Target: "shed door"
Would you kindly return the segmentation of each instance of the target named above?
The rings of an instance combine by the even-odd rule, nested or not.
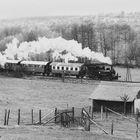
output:
[[[140,99],[135,99],[134,104],[134,113],[136,113],[136,109],[138,108],[140,113]]]

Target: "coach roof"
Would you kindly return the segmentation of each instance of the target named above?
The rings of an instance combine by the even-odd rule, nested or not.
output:
[[[15,64],[21,61],[19,60],[6,60],[6,63],[11,63]]]
[[[21,61],[21,64],[30,65],[28,64],[37,65],[46,65],[50,62],[47,61],[46,62],[44,61]]]
[[[84,64],[82,63],[68,63],[56,62],[52,62],[51,65],[54,66],[68,67],[80,67]]]

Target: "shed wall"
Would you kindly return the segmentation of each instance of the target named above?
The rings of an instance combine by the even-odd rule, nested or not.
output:
[[[120,113],[124,112],[124,103],[120,101],[111,101],[97,100],[92,100],[93,104],[92,102],[93,110],[94,111],[100,111],[101,110],[101,106],[105,107],[103,108],[107,107],[117,112],[121,112]],[[132,113],[133,109],[133,104],[135,103],[131,102],[127,102],[126,107],[126,113]]]

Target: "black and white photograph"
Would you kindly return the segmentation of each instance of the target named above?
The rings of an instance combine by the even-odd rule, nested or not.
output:
[[[0,140],[140,140],[140,0],[0,0]]]

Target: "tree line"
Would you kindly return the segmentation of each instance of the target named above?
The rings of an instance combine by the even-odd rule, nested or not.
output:
[[[64,29],[62,28],[62,36],[67,39],[73,39],[81,43],[83,48],[88,47],[93,51],[97,52],[101,52],[105,55],[103,56],[110,56],[114,64],[125,64],[140,65],[140,42],[139,40],[140,36],[140,32],[133,29],[128,25],[126,24],[120,24],[122,25],[116,24],[108,25],[104,23],[103,23],[96,25],[92,23],[86,23],[80,25],[76,24],[72,25],[71,32],[70,31],[71,37],[69,34],[68,37],[66,32],[63,32]]]
[[[12,41],[12,40],[15,36],[20,42],[28,41],[26,42],[37,40],[39,36],[40,37],[47,36],[45,37],[51,38],[61,36],[66,39],[69,40],[73,39],[82,44],[82,48],[88,47],[93,51],[97,52],[101,52],[106,56],[110,56],[114,64],[129,64],[140,65],[140,40],[139,42],[140,35],[140,31],[138,30],[133,29],[130,25],[126,24],[113,23],[111,24],[104,23],[102,22],[96,23],[89,21],[85,21],[80,23],[60,24],[56,24],[50,25],[46,28],[44,30],[41,28],[35,28],[37,27],[31,28],[33,29],[18,26],[8,27],[6,27],[0,30],[0,52],[3,52],[6,48],[6,44]]]

